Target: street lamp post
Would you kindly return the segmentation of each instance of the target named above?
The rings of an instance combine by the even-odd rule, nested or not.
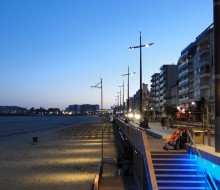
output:
[[[194,125],[195,121],[194,123],[195,116],[193,115],[196,113],[194,112],[195,106],[195,102],[190,103],[192,104],[192,121]]]
[[[91,88],[97,88],[101,89],[101,116],[102,130],[102,140],[101,145],[102,143],[101,148],[101,164],[103,164],[103,92],[102,77],[101,80],[98,84],[94,85],[96,86],[91,86]]]
[[[129,77],[131,74],[135,74],[137,72],[129,73],[129,65],[128,67],[128,73],[121,75],[124,76],[128,76],[128,86],[127,99],[127,114],[129,111]]]
[[[118,87],[120,87],[120,104],[121,104],[121,86],[123,89],[122,94],[122,111],[124,116],[124,79],[123,81],[123,85]],[[120,105],[120,106],[121,106],[121,105]]]
[[[118,109],[120,113],[121,111],[121,92],[117,92],[118,94],[117,98],[118,96]]]
[[[142,44],[141,37],[141,31],[140,33],[140,44],[139,46],[135,46],[127,48],[130,49],[128,50],[139,48],[140,50],[140,106],[139,111],[140,109],[140,116],[142,112],[142,47],[146,47],[154,45],[154,43]]]
[[[119,113],[120,110],[120,106],[119,108],[120,104],[119,97],[119,92],[116,93],[118,93],[117,98],[117,110]]]

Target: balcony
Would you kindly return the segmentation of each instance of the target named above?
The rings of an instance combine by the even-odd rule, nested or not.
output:
[[[206,77],[207,77],[207,81],[208,79],[209,81],[210,73],[209,71],[204,71],[200,72],[200,79]]]
[[[181,55],[179,59],[180,60],[181,60],[187,57],[188,55],[188,51],[187,51]]]
[[[164,74],[162,75],[160,75],[159,78],[160,82],[162,80],[164,80]]]
[[[183,97],[185,98],[180,98],[179,101],[179,103],[184,103],[188,102],[189,98],[190,97]]]
[[[208,65],[209,65],[209,58],[207,57],[200,59],[200,64],[201,66]]]
[[[200,82],[200,89],[207,89],[205,88],[209,89],[210,87],[210,81],[208,80],[206,81]]]
[[[162,89],[161,91],[160,89],[160,94],[163,94],[164,93],[164,89]]]
[[[201,91],[201,92],[200,96],[205,98],[206,99],[210,99],[211,98],[210,94],[210,90],[204,90],[206,91]]]
[[[182,63],[178,66],[178,70],[180,70],[185,67],[187,67],[189,62],[188,61],[187,59],[186,61]]]
[[[186,70],[182,71],[178,76],[178,78],[181,78],[188,75],[189,71],[187,68]]]
[[[189,80],[190,79],[186,79],[181,81],[180,81],[178,85],[178,87],[184,86],[184,85],[188,84]]]
[[[205,53],[208,54],[209,52],[209,46],[208,45],[204,47],[202,47],[200,48],[198,52],[199,52],[200,56],[201,55]]]
[[[181,95],[185,94],[189,92],[189,88],[187,88],[189,87],[185,88],[181,90],[179,90],[179,95]]]
[[[165,85],[164,84],[163,82],[159,87],[161,88],[159,89],[163,89]]]

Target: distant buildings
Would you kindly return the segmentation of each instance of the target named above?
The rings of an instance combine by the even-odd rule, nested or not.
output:
[[[74,104],[76,105],[70,105],[63,111],[62,111],[58,108],[53,108],[45,109],[41,107],[36,109],[32,107],[31,109],[22,108],[17,106],[0,106],[0,115],[92,115],[97,114],[97,113],[99,109],[99,105],[94,105],[86,104],[80,105]]]
[[[67,109],[66,107],[66,111],[69,112],[73,113],[71,114],[79,115],[96,114],[99,109],[99,105],[84,104],[82,105],[75,104],[73,105],[69,105]]]
[[[28,109],[19,107],[17,106],[0,106],[0,114],[23,114],[28,112]]]

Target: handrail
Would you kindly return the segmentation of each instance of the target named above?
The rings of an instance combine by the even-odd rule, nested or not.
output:
[[[194,142],[192,137],[189,131],[187,131],[187,133],[190,139],[190,141],[194,147],[196,151],[197,154],[202,162],[203,167],[204,171],[202,170],[201,170],[206,178],[207,182],[208,180],[207,175],[210,179],[212,184],[212,188],[213,186],[215,190],[219,190],[218,189],[213,178],[209,172],[208,171],[204,162],[203,158],[200,153],[195,143]],[[209,183],[208,184],[211,186]]]
[[[157,190],[158,188],[158,187],[154,170],[151,156],[150,151],[149,145],[145,131],[143,128],[139,127],[129,124],[124,123],[124,121],[119,118],[117,118],[116,121],[121,124],[120,127],[129,140],[134,146],[136,150],[137,150],[142,154],[143,158],[143,164],[145,165],[144,170],[146,175],[148,187],[149,190]]]
[[[150,182],[151,182],[151,186],[152,190],[158,190],[158,187],[155,173],[154,169],[151,155],[150,150],[149,142],[148,141],[147,135],[146,133],[142,131],[143,146],[144,150],[143,152],[145,153],[144,161],[146,162],[148,170]]]

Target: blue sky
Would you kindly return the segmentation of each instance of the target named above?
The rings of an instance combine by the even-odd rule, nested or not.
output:
[[[102,0],[0,0],[0,106],[13,105],[29,108],[33,107],[37,108],[42,107],[46,108],[53,107],[65,108],[71,104],[100,104],[100,89],[93,89],[89,87],[100,82],[100,76],[103,80],[103,92],[104,108],[109,108],[115,104],[117,96],[124,79],[127,86],[127,77],[123,78],[121,75],[126,73],[129,64],[131,73],[135,70],[136,74],[130,77],[130,95],[134,94],[139,88],[139,49],[128,51],[129,46],[139,45],[139,33],[142,32],[142,43],[155,43],[155,45],[142,50],[143,76],[142,81],[150,85],[151,76],[156,73],[163,64],[176,64],[182,50],[189,44],[207,27],[213,22],[213,0],[207,0]],[[125,97],[127,97],[127,87],[125,86]]]

